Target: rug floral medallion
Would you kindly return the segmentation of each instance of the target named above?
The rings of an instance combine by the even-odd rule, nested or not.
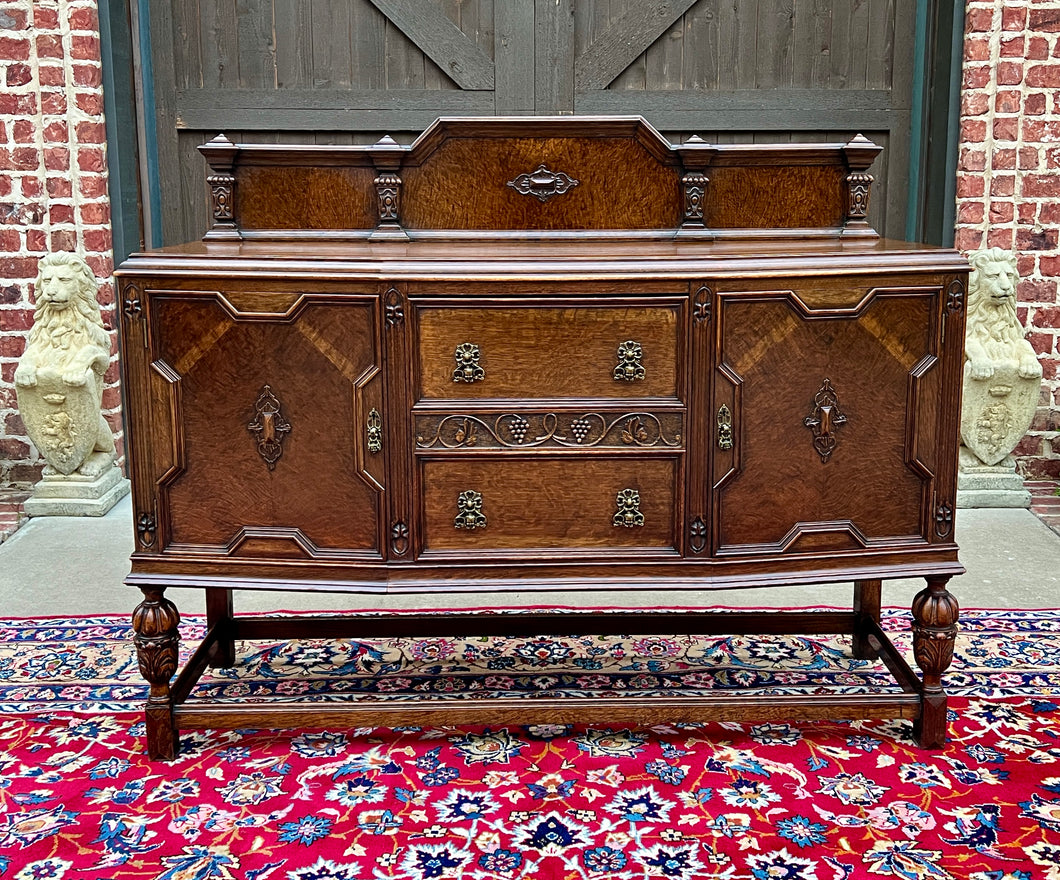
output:
[[[1060,616],[1051,611],[966,611],[947,685],[951,698],[950,741],[943,751],[921,751],[912,743],[909,722],[688,724],[645,728],[557,726],[266,731],[184,731],[180,756],[170,764],[146,760],[140,709],[145,698],[125,619],[0,620],[0,879],[5,880],[148,880],[426,880],[432,878],[575,880],[734,878],[797,880],[893,877],[974,880],[1060,880]],[[885,670],[877,663],[852,660],[844,639],[630,636],[521,639],[413,639],[242,643],[236,669],[211,671],[197,694],[234,699],[388,699],[443,693],[448,697],[687,693],[734,689],[791,694],[819,688],[892,688]],[[908,614],[888,611],[883,624],[909,654]],[[202,621],[192,617],[181,628],[187,646],[202,636]]]

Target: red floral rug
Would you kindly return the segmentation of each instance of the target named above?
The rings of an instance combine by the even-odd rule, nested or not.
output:
[[[0,879],[353,880],[353,878],[473,878],[473,880],[619,880],[619,878],[961,878],[961,880],[1060,880],[1060,617],[1055,612],[964,612],[951,682],[953,697],[949,746],[937,753],[917,750],[905,722],[691,725],[632,730],[599,727],[184,732],[182,756],[168,764],[147,762],[143,752],[139,704],[143,697],[125,621],[0,621]],[[610,678],[609,688],[636,674],[647,690],[719,649],[717,639],[682,639],[677,649],[648,645],[644,639],[591,640],[603,653],[589,654],[579,638],[527,647],[522,660],[504,664],[504,689],[532,670],[546,689],[556,687],[585,656],[601,663],[582,674]],[[358,657],[416,685],[399,658],[414,655],[414,645],[387,640],[376,645],[302,642],[289,647],[256,643],[240,653],[250,658],[206,687],[257,689],[306,679],[323,694],[313,670],[348,666]],[[774,651],[754,687],[807,687],[809,670],[842,687],[843,668],[862,687],[874,665],[847,659],[841,641],[810,643],[792,638],[790,651]],[[471,639],[480,651],[470,661],[463,642],[433,639],[429,653],[441,674],[481,693],[491,660],[520,655],[516,644],[499,645]],[[751,666],[748,646],[732,640],[728,654],[733,670]],[[891,632],[908,625],[895,611],[884,622]],[[567,671],[553,672],[542,659],[563,659]],[[567,681],[567,687],[600,687],[602,682]],[[736,673],[717,686],[744,687]],[[368,674],[361,663],[343,678]]]

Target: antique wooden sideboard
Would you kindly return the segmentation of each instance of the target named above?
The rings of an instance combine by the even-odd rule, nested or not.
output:
[[[940,678],[951,661],[959,607],[946,585],[960,571],[953,526],[967,263],[953,250],[881,240],[867,220],[876,146],[860,136],[845,144],[671,145],[640,118],[440,119],[409,147],[387,138],[370,147],[233,145],[221,136],[204,146],[214,221],[202,242],[133,255],[116,274],[136,542],[129,582],[145,595],[132,616],[140,667],[151,688],[146,710],[150,755],[174,756],[180,727],[573,722],[628,724],[719,719],[909,718],[923,748],[946,741],[946,696]],[[763,697],[747,691],[710,698],[668,697],[221,703],[187,699],[206,667],[234,665],[236,640],[287,637],[576,633],[849,633],[855,657],[883,659],[898,684],[888,692]],[[681,606],[682,591],[853,581],[851,611],[432,614],[291,618],[234,616],[234,589],[431,594],[436,605],[451,591],[541,591],[542,599],[576,590],[651,589],[659,606]],[[916,675],[879,626],[882,579],[925,577],[912,609]],[[209,633],[177,677],[179,613],[164,591],[171,586],[204,588]]]

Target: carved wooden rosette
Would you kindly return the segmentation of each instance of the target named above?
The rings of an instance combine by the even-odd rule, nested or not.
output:
[[[914,598],[912,609],[914,618],[913,631],[913,641],[914,657],[923,674],[924,689],[926,693],[941,693],[941,675],[949,666],[952,660],[959,613],[959,604],[955,597],[946,590],[948,578],[929,578],[927,587]]]
[[[234,163],[240,149],[222,134],[198,148],[210,166],[211,174],[206,178],[211,192],[213,224],[204,237],[208,240],[215,239],[237,240],[241,238],[236,221],[236,178],[234,172]]]

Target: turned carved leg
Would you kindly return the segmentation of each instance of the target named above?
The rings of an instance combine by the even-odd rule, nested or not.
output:
[[[145,599],[133,612],[132,623],[140,673],[151,685],[146,707],[146,722],[148,753],[151,760],[176,758],[179,745],[170,689],[170,682],[177,669],[178,659],[180,615],[173,603],[164,597],[164,588],[140,587]]]
[[[940,748],[945,745],[947,730],[947,697],[941,683],[941,677],[952,661],[959,611],[958,601],[946,590],[949,577],[927,578],[927,587],[915,597],[912,606],[913,622],[913,644],[915,661],[922,671],[923,690],[920,717],[914,724],[914,734],[921,748]]]
[[[878,658],[878,653],[870,644],[864,622],[870,620],[879,625],[881,609],[881,580],[867,580],[854,582],[853,614],[858,618],[852,640],[852,654],[855,659],[864,660],[873,660]]]
[[[218,639],[210,648],[209,665],[214,668],[228,668],[235,665],[235,641],[232,635],[233,593],[232,589],[206,588],[206,599],[207,632],[217,627]]]

